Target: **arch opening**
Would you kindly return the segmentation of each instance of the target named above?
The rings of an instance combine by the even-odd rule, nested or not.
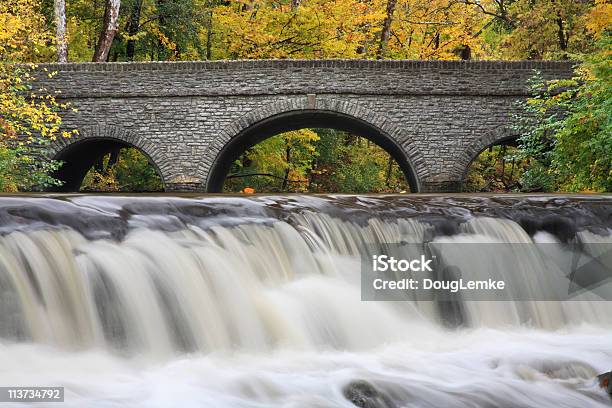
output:
[[[524,156],[519,149],[519,142],[517,136],[510,135],[499,139],[478,150],[467,166],[463,175],[463,192],[515,192],[524,191],[528,187],[524,178],[531,163],[530,158]]]
[[[389,156],[389,163],[397,167],[411,192],[419,192],[419,185],[417,175],[406,153],[398,143],[381,129],[361,119],[339,112],[316,110],[298,110],[278,114],[255,123],[234,136],[221,150],[212,165],[207,182],[206,188],[208,192],[222,192],[227,178],[236,162],[247,151],[260,143],[279,135],[286,135],[290,132],[307,130],[321,136],[329,137],[329,133],[350,135],[366,141]],[[329,192],[349,192],[347,191],[325,191]]]
[[[54,191],[63,192],[77,192],[81,191],[94,192],[155,192],[164,191],[164,182],[160,171],[147,153],[135,146],[122,140],[109,138],[87,138],[70,144],[55,155],[54,159],[63,163],[54,176],[58,180],[62,181],[62,185],[54,188]]]

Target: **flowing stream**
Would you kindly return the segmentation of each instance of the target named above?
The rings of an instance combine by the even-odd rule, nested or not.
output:
[[[591,244],[612,244],[612,196],[505,196],[501,197],[371,196],[135,197],[69,196],[0,197],[0,386],[65,386],[65,407],[302,407],[306,408],[341,407],[610,407],[610,398],[597,384],[596,375],[612,369],[612,301],[612,283],[600,284],[600,295],[569,301],[460,301],[460,318],[451,323],[436,301],[361,301],[360,254],[368,248],[401,242],[550,243],[563,253],[568,243],[578,243],[587,251]],[[511,282],[521,279],[535,290],[545,290],[557,280],[545,267],[534,262],[530,276],[516,276],[516,266],[502,260],[490,272]],[[464,254],[459,262],[471,262],[474,254]],[[36,403],[36,407],[61,405]]]

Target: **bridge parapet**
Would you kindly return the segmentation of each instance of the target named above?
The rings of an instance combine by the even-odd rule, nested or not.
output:
[[[250,60],[243,61],[108,63],[40,64],[40,69],[58,73],[51,80],[42,75],[39,82],[46,87],[61,92],[63,98],[104,97],[220,96],[230,96],[321,93],[331,94],[388,95],[525,95],[527,91],[526,83],[535,71],[540,71],[545,78],[571,77],[573,61],[409,61],[347,60]]]

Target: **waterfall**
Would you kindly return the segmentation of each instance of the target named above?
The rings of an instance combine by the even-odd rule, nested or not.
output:
[[[346,406],[330,388],[308,389],[325,383],[326,371],[337,376],[332,382],[340,384],[356,377],[370,378],[397,401],[437,401],[429,406],[491,406],[514,400],[515,406],[547,406],[561,394],[568,398],[565,406],[596,406],[603,401],[593,385],[583,385],[600,369],[612,369],[612,335],[607,334],[612,326],[612,303],[599,299],[571,301],[464,301],[461,305],[461,324],[449,328],[442,309],[432,301],[363,302],[360,295],[360,253],[398,243],[522,243],[547,242],[563,253],[569,224],[572,233],[569,239],[594,252],[604,244],[612,244],[610,200],[574,198],[458,199],[387,197],[140,198],[75,196],[71,197],[0,198],[0,355],[34,348],[44,361],[54,349],[71,361],[95,359],[90,353],[102,353],[115,364],[124,364],[137,358],[165,365],[164,377],[197,360],[203,376],[215,367],[226,376],[231,376],[231,360],[241,358],[233,387],[213,380],[200,406]],[[517,277],[516,266],[499,258],[490,274],[543,292],[556,283],[547,266],[534,258],[525,260],[529,274]],[[477,382],[452,392],[445,383],[436,388],[431,381],[456,382],[448,376],[493,370],[492,395]],[[297,389],[283,389],[273,377],[302,364],[313,369],[309,386],[306,373]],[[296,394],[318,396],[309,402],[277,403],[274,396]],[[477,269],[473,254],[452,254],[457,262]],[[553,392],[545,387],[528,388],[539,381],[563,386]],[[523,398],[514,393],[522,389],[532,396]],[[149,406],[164,406],[163,397]],[[423,371],[405,370],[417,364]],[[602,289],[612,296],[612,286]],[[267,374],[253,377],[258,369]]]

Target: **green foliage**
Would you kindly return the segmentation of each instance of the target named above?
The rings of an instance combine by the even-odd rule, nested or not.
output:
[[[534,93],[532,97],[522,104],[523,112],[515,120],[516,128],[520,133],[521,150],[523,155],[534,159],[535,165],[525,174],[526,182],[545,190],[580,191],[612,191],[612,128],[610,115],[612,111],[612,59],[610,35],[605,35],[600,42],[600,50],[588,57],[577,71],[578,76],[572,80],[559,80],[545,83],[537,77],[532,86]]]
[[[210,12],[218,2],[213,0],[122,0],[119,18],[119,28],[108,57],[110,61],[143,60],[191,60],[206,59],[206,38],[202,34],[208,27],[210,19]],[[69,59],[73,61],[90,61],[93,55],[104,12],[104,1],[73,0],[69,2],[67,7],[69,42]],[[48,8],[51,12],[53,7]]]
[[[551,90],[542,78],[539,72],[536,72],[529,84],[534,96],[518,103],[520,110],[513,118],[513,126],[515,133],[520,135],[518,139],[519,147],[518,156],[522,159],[531,159],[531,165],[525,171],[522,176],[523,189],[527,191],[550,191],[554,189],[553,178],[549,171],[552,160],[552,151],[555,140],[555,135],[560,128],[564,112],[560,109],[550,109]]]
[[[515,180],[504,181],[502,191],[581,191],[612,192],[612,121],[610,116],[612,111],[612,40],[610,34],[603,32],[596,51],[588,55],[577,70],[575,79],[544,81],[539,73],[535,74],[530,83],[533,97],[518,103],[520,109],[513,119],[514,131],[519,134],[518,143],[519,148],[511,157],[519,164],[518,171],[512,173]],[[469,191],[500,191],[499,174],[506,174],[507,158],[503,160],[496,159],[492,161],[490,152],[484,152],[474,161],[469,170],[467,187]]]
[[[163,191],[163,185],[160,177],[155,167],[151,164],[146,156],[137,149],[132,148],[121,149],[120,158],[115,167],[115,174],[121,191]]]
[[[322,132],[321,140],[317,144],[317,149],[321,151],[310,190],[314,192],[334,192],[355,193],[378,192],[400,192],[409,190],[405,176],[395,161],[385,150],[366,139],[343,132],[326,129],[317,131]]]
[[[320,193],[331,192],[354,193],[379,192],[399,192],[408,190],[404,174],[387,152],[367,139],[331,129],[304,129],[271,137],[249,149],[237,160],[224,186],[224,191],[237,192],[250,188],[257,192],[303,192]]]
[[[553,107],[567,107],[567,114],[562,121],[556,136],[552,159],[553,168],[558,176],[560,187],[572,191],[612,191],[612,37],[608,35],[601,40],[601,50],[589,57],[579,72],[579,82],[573,90],[560,93],[558,99],[553,99]]]
[[[612,64],[611,39],[609,34],[602,37],[599,50],[587,58],[577,71],[578,76],[571,80],[558,80],[545,83],[536,75],[532,87],[535,95],[521,104],[522,111],[515,119],[515,126],[520,135],[519,141],[522,156],[532,158],[535,164],[524,173],[524,185],[547,191],[553,190],[572,191],[612,191],[612,127],[611,123],[612,101]]]
[[[60,182],[50,175],[60,167],[61,163],[56,161],[47,160],[35,153],[30,144],[16,145],[10,145],[6,143],[0,142],[0,191],[5,192],[30,191],[43,191],[50,187],[60,185]]]
[[[521,178],[522,187],[521,191],[526,192],[535,192],[539,191],[544,192],[549,192],[556,191],[555,181],[548,167],[545,167],[541,162],[533,161],[527,172],[526,170]]]
[[[464,186],[464,191],[469,192],[515,192],[532,188],[525,186],[526,174],[531,168],[531,160],[523,156],[519,150],[514,146],[504,145],[496,145],[487,149],[480,154],[469,167],[466,182]]]
[[[250,148],[235,162],[229,179],[226,183],[225,189],[229,191],[240,191],[247,187],[253,188],[257,191],[280,191],[297,192],[306,191],[309,183],[308,176],[312,169],[315,158],[318,154],[313,143],[320,139],[316,132],[306,129],[282,133],[272,137]]]
[[[384,165],[379,158],[370,156],[372,150],[366,146],[360,145],[350,149],[345,148],[343,152],[343,158],[338,167],[336,172],[331,175],[333,182],[340,187],[341,191],[349,193],[357,193],[380,192],[385,190],[384,177]]]
[[[116,163],[111,163],[111,154],[106,154],[101,161],[100,166],[91,168],[86,175],[81,187],[81,191],[126,192],[150,192],[163,191],[163,184],[160,177],[155,168],[144,154],[136,148],[124,148],[119,151],[119,156]]]
[[[492,151],[500,152],[498,145],[491,150],[483,152],[470,166],[467,185],[468,191],[578,191],[607,192],[612,191],[612,51],[612,40],[610,34],[603,32],[596,51],[588,55],[576,71],[576,77],[572,79],[549,81],[544,81],[539,73],[535,74],[530,83],[533,97],[518,103],[520,109],[513,119],[514,131],[519,134],[517,151],[503,159]],[[511,172],[514,179],[503,182],[499,175],[508,175],[507,168],[508,158],[518,165],[516,172]]]

